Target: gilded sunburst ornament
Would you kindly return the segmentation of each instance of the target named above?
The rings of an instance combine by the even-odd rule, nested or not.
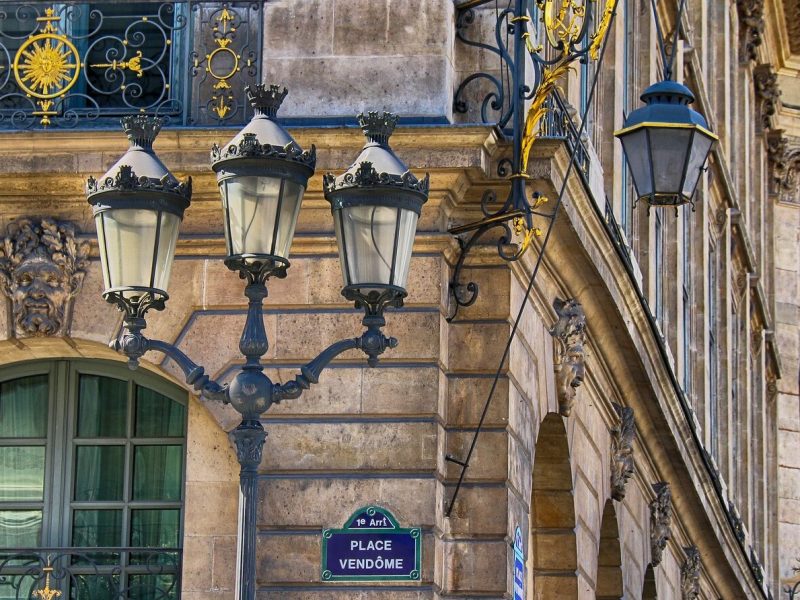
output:
[[[18,84],[28,93],[39,98],[52,98],[63,94],[74,82],[77,77],[79,62],[77,52],[74,47],[69,41],[50,34],[44,34],[31,38],[20,50],[15,70],[18,74]]]
[[[14,74],[20,87],[25,93],[38,98],[56,98],[72,87],[77,79],[80,62],[77,50],[68,39],[56,34],[44,33],[30,37],[21,47],[14,61]]]
[[[41,116],[42,125],[47,126],[50,122],[50,117],[57,114],[54,99],[63,97],[76,83],[80,74],[81,65],[79,52],[72,42],[60,32],[56,25],[61,19],[52,8],[47,8],[43,16],[36,18],[41,25],[38,33],[32,34],[20,47],[15,56],[12,68],[17,85],[29,97],[36,98],[39,109],[32,114]]]

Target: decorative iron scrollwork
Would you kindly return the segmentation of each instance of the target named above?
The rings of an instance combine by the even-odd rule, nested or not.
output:
[[[246,83],[255,83],[260,77],[263,0],[240,2],[206,2],[182,0],[86,3],[74,0],[57,3],[1,3],[0,20],[0,129],[99,127],[113,125],[120,116],[145,113],[165,118],[168,125],[240,124],[248,118],[243,90]]]
[[[113,598],[121,600],[137,598],[149,598],[153,600],[173,600],[180,596],[180,586],[182,551],[177,548],[157,548],[112,547],[108,548],[66,548],[0,549],[0,586],[16,600],[51,600],[73,598]]]
[[[513,5],[497,13],[495,21],[493,44],[469,35],[476,20],[475,3],[457,12],[456,37],[464,44],[495,55],[499,61],[499,74],[482,71],[470,74],[459,84],[454,96],[454,111],[466,114],[470,109],[470,94],[479,93],[480,121],[493,124],[504,134],[512,138],[513,158],[503,158],[497,166],[498,177],[509,179],[510,187],[505,201],[498,210],[488,210],[489,205],[496,205],[496,192],[485,192],[481,205],[484,217],[481,221],[451,228],[450,233],[458,237],[460,255],[449,287],[454,308],[447,321],[452,321],[461,307],[471,306],[476,300],[479,288],[475,282],[461,283],[460,278],[466,254],[490,231],[499,228],[498,253],[506,261],[517,261],[532,245],[533,239],[543,233],[534,223],[534,217],[552,221],[556,212],[544,213],[537,210],[546,200],[540,193],[527,193],[528,164],[534,142],[544,136],[565,140],[582,175],[588,176],[588,154],[575,128],[566,106],[558,93],[558,85],[577,59],[597,59],[611,22],[615,0],[606,0],[597,27],[590,31],[596,0],[536,0],[537,13],[530,13],[533,4],[518,0]],[[539,15],[548,49],[532,40],[538,26],[533,21],[533,15]],[[531,82],[525,82],[525,66],[529,58],[533,65]],[[515,236],[521,240],[515,251],[509,252],[508,248]],[[529,107],[525,110],[525,101],[530,101]]]
[[[245,85],[259,83],[260,75],[261,36],[263,15],[263,0],[246,2],[191,2],[196,43],[190,54],[193,91],[198,100],[192,107],[191,122],[199,124],[245,122],[250,105],[241,92]]]

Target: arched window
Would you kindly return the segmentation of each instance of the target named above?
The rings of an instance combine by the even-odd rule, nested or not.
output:
[[[118,363],[57,361],[31,363],[0,370],[0,600],[31,597],[33,591],[48,586],[62,591],[62,598],[98,600],[124,598],[178,598],[180,575],[187,410],[187,394],[179,388],[143,371],[134,373]]]

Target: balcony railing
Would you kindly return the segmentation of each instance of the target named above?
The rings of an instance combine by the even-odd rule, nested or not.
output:
[[[243,2],[161,1],[91,2],[70,0],[65,2],[0,3],[0,129],[115,127],[120,115],[146,113],[165,117],[170,126],[239,125],[249,118],[243,90],[246,83],[260,81],[264,0]]]
[[[0,549],[0,600],[123,600],[176,600],[180,598],[180,585],[182,550],[173,548],[62,548]]]

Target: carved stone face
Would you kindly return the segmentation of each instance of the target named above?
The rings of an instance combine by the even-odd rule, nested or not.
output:
[[[64,308],[69,294],[67,278],[62,270],[55,264],[43,258],[35,257],[21,263],[13,271],[10,284],[13,303],[16,308],[15,317],[18,334],[32,336],[42,336],[53,335],[60,330],[64,319]]]
[[[568,348],[565,358],[565,367],[571,378],[568,384],[573,388],[579,387],[583,382],[585,374],[585,356],[582,344],[571,344]]]

